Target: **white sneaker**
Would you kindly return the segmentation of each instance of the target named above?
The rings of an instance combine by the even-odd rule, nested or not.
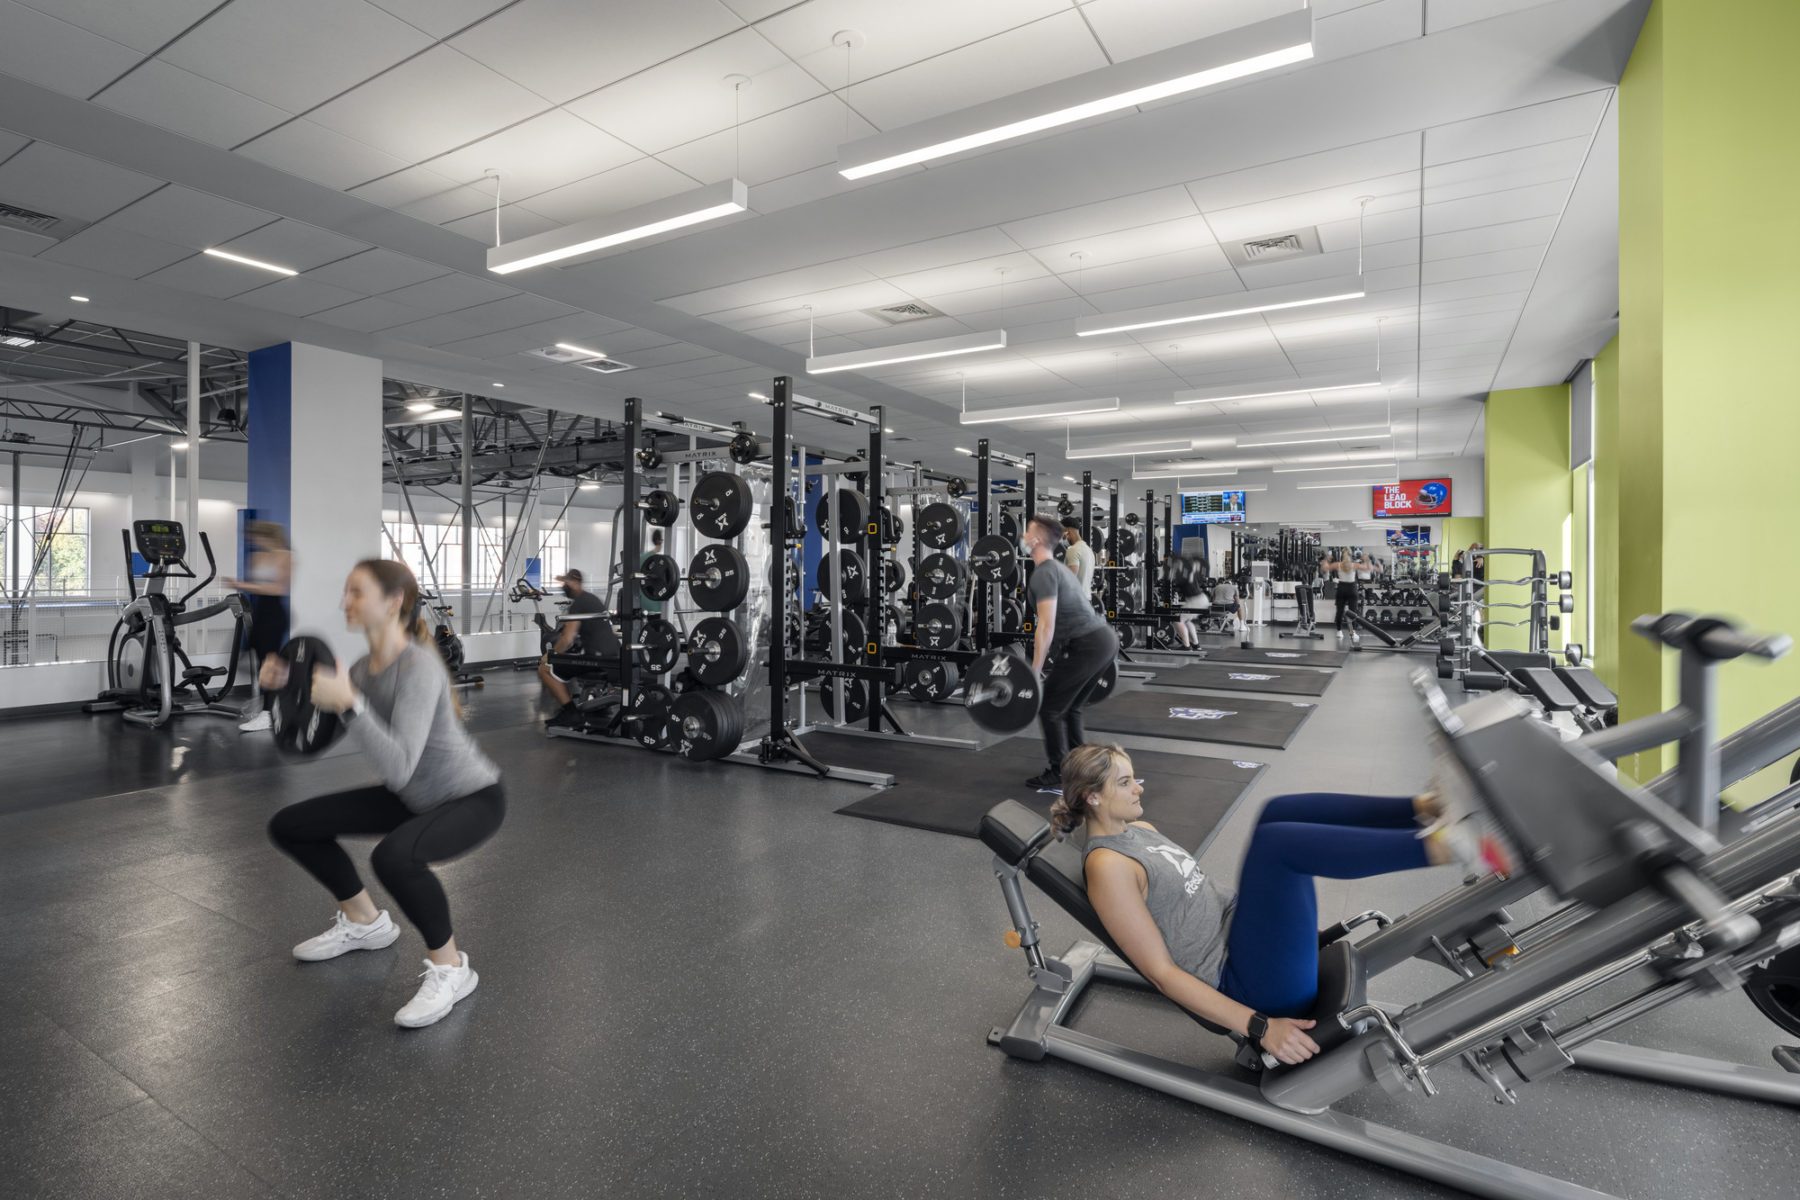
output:
[[[272,727],[271,713],[267,710],[260,710],[253,716],[239,724],[240,731],[248,733],[253,732],[267,731]]]
[[[428,959],[424,960],[423,982],[415,997],[396,1013],[395,1024],[407,1028],[419,1028],[433,1024],[447,1015],[458,1001],[474,991],[478,982],[478,974],[470,967],[467,953],[458,953],[462,963],[456,966],[439,965]]]
[[[313,962],[329,960],[351,951],[382,949],[392,945],[399,937],[400,931],[386,910],[381,911],[375,921],[367,924],[354,923],[339,909],[332,925],[325,932],[295,946],[293,952],[297,960]]]

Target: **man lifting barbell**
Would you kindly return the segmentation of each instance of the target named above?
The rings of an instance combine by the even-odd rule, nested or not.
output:
[[[1085,742],[1082,714],[1103,674],[1116,659],[1119,647],[1116,635],[1103,618],[1094,611],[1073,571],[1044,568],[1052,557],[1052,549],[1064,537],[1064,527],[1057,517],[1039,514],[1031,517],[1023,539],[1035,565],[1027,591],[1028,611],[1036,624],[1032,668],[1042,674],[1047,659],[1055,655],[1056,669],[1045,679],[1038,716],[1043,734],[1047,765],[1043,773],[1027,781],[1028,787],[1060,787],[1060,765],[1069,751]]]
[[[577,647],[582,644],[584,627],[588,620],[605,620],[605,608],[600,598],[585,589],[583,575],[578,568],[556,577],[569,601],[567,609],[561,614],[556,639],[549,651],[540,658],[538,675],[544,687],[558,702],[560,708],[547,722],[551,725],[579,724],[582,715],[576,708],[567,680],[558,675],[550,663],[551,655],[582,653]]]

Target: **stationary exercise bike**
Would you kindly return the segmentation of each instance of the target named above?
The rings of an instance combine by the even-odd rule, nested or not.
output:
[[[432,631],[434,643],[456,686],[484,686],[485,680],[482,675],[464,670],[465,656],[463,644],[454,629],[454,613],[452,608],[443,602],[438,594],[421,589],[415,615],[416,619],[424,620]]]
[[[186,544],[182,525],[176,521],[136,521],[129,532],[122,531],[130,597],[109,638],[107,689],[82,708],[87,713],[121,711],[125,721],[157,729],[172,717],[197,714],[241,718],[241,710],[223,701],[236,684],[239,653],[249,621],[245,599],[236,592],[213,604],[189,611],[186,603],[216,578],[216,563],[205,531],[198,534],[208,565],[208,575],[176,600],[166,595],[167,580],[198,578],[185,560]],[[227,667],[194,666],[183,647],[177,629],[229,612],[235,621]],[[142,595],[131,563],[134,540],[137,553],[147,564]],[[222,675],[224,683],[216,688],[208,686]]]

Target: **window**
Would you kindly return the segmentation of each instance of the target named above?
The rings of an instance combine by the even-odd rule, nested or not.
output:
[[[540,577],[539,586],[546,586],[569,569],[568,554],[568,534],[566,528],[548,530],[543,533],[538,554],[540,561]]]
[[[41,553],[32,591],[39,595],[86,594],[90,587],[90,560],[89,556],[90,510],[84,507],[23,506],[17,511],[8,506],[0,508],[5,518],[5,529],[0,531],[0,561],[4,566],[6,586],[10,588],[14,578],[24,579]],[[24,537],[14,538],[15,520],[22,524]]]
[[[416,527],[409,519],[386,527],[398,549],[399,557],[414,573],[423,588],[428,590],[432,587],[433,569],[439,586],[446,589],[459,587],[461,583],[461,529],[459,525],[431,523]],[[426,560],[429,553],[429,568]]]

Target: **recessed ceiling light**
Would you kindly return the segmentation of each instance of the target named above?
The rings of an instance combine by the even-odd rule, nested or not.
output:
[[[34,346],[38,344],[36,340],[28,337],[20,336],[6,336],[0,338],[0,345],[22,348]]]
[[[606,352],[586,348],[572,343],[556,342],[555,347],[572,353],[584,355],[590,358],[603,359],[607,357]]]
[[[89,297],[78,295],[72,295],[68,298],[73,302],[86,303],[90,302]]]
[[[203,253],[209,256],[234,262],[286,276],[296,276],[299,272],[289,268],[214,248],[206,248]]]
[[[502,382],[495,381],[490,385],[496,388],[504,388],[506,385]]]

